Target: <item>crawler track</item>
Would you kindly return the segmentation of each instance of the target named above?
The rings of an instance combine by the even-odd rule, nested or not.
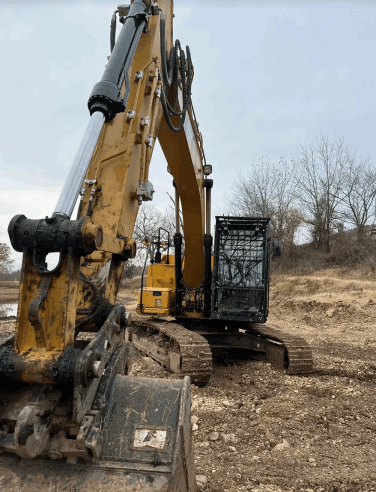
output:
[[[274,328],[269,325],[257,326],[259,325],[253,325],[246,331],[252,336],[257,336],[257,337],[267,341],[271,341],[271,350],[273,350],[272,346],[274,341],[281,345],[285,348],[284,367],[287,374],[308,374],[313,372],[313,364],[312,351],[310,347],[304,339],[290,334]]]
[[[133,317],[133,323],[128,329],[129,339],[141,352],[145,353],[164,366],[170,371],[183,376],[190,376],[192,383],[201,386],[205,385],[209,382],[212,372],[212,356],[210,347],[207,341],[202,336],[189,330],[174,322],[164,321],[160,321],[153,319],[147,319],[140,317]]]

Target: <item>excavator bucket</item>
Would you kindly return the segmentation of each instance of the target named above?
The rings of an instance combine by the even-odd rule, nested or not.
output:
[[[121,492],[197,492],[193,459],[190,423],[190,381],[188,377],[183,380],[171,380],[140,378],[118,375],[113,380],[107,403],[105,416],[99,424],[100,431],[97,438],[102,442],[100,457],[91,463],[69,464],[64,460],[52,460],[48,458],[22,459],[4,453],[0,458],[0,492],[27,492]]]

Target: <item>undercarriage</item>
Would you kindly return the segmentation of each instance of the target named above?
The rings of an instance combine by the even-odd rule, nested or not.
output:
[[[137,349],[151,357],[170,371],[177,374],[190,376],[193,384],[204,385],[209,382],[212,366],[211,349],[230,349],[241,352],[247,351],[249,357],[260,359],[270,363],[277,369],[284,370],[289,374],[307,374],[313,371],[312,351],[304,339],[279,331],[266,324],[269,306],[269,285],[271,244],[269,219],[256,217],[217,217],[216,223],[212,277],[208,278],[210,289],[202,290],[196,289],[194,296],[185,285],[181,314],[175,313],[175,321],[162,321],[158,318],[137,317],[128,329],[128,339]],[[153,286],[148,291],[152,300],[157,299],[160,294]],[[180,267],[175,264],[176,277],[180,276]],[[149,275],[153,279],[155,266],[149,269]],[[180,251],[175,251],[175,258],[180,255]],[[205,316],[210,306],[210,316]]]
[[[153,319],[141,319],[137,318],[127,331],[129,339],[138,350],[152,358],[171,372],[181,376],[190,376],[192,383],[201,386],[208,384],[212,370],[212,349],[232,349],[233,356],[238,351],[243,355],[245,350],[249,357],[270,363],[275,369],[283,370],[289,375],[310,374],[313,370],[312,350],[304,339],[274,329],[268,325],[244,324],[239,327],[222,325],[222,330],[217,326],[221,323],[210,320],[194,321],[181,320],[181,325],[177,322],[164,322]]]

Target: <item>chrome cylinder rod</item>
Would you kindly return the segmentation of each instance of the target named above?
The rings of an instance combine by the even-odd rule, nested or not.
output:
[[[75,205],[84,180],[100,134],[105,121],[103,113],[96,111],[91,117],[88,125],[78,150],[67,178],[54,211],[54,214],[64,215],[70,219]]]

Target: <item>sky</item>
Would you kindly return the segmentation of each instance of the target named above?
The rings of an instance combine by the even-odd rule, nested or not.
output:
[[[203,137],[207,162],[213,165],[213,214],[220,214],[224,209],[225,196],[231,193],[237,174],[251,172],[256,159],[268,155],[276,164],[282,156],[290,159],[300,144],[309,143],[320,133],[333,137],[343,135],[346,142],[362,157],[376,158],[374,147],[376,96],[376,1],[273,1],[175,0],[174,36],[191,49],[195,73],[192,91],[192,100]],[[109,1],[59,0],[0,0],[1,123],[0,140],[0,241],[9,244],[7,229],[10,220],[17,213],[34,219],[51,215],[89,119],[87,100],[94,85],[101,78],[109,53],[109,23],[117,4]],[[161,149],[156,145],[151,166],[150,179],[156,190],[153,203],[162,210],[170,204],[166,191],[172,192],[171,181]],[[19,264],[22,255],[12,252],[12,258]]]

